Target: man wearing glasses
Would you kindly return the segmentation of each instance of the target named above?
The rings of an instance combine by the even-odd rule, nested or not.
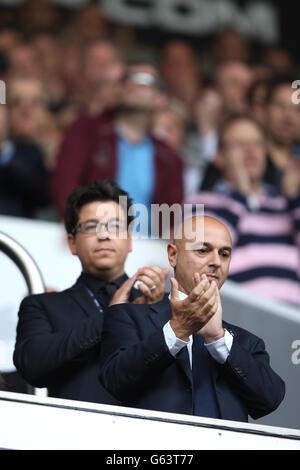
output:
[[[115,182],[107,181],[95,182],[86,187],[80,187],[71,192],[67,201],[64,219],[68,243],[72,254],[79,257],[82,267],[82,272],[76,283],[70,288],[62,292],[46,293],[27,297],[21,302],[14,355],[14,363],[21,376],[33,387],[47,387],[49,396],[77,400],[103,403],[118,404],[99,384],[98,373],[103,319],[106,307],[120,303],[156,303],[164,297],[165,283],[169,269],[162,270],[154,266],[140,268],[135,275],[130,278],[126,275],[124,266],[127,256],[132,250],[131,236],[129,230],[133,219],[126,210],[132,203],[126,192],[119,188]],[[122,201],[126,201],[127,205],[123,207]],[[139,281],[138,289],[133,287]]]

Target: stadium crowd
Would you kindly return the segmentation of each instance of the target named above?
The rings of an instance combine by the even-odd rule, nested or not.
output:
[[[133,29],[111,23],[98,6],[92,3],[77,11],[64,15],[49,2],[31,0],[21,7],[2,15],[0,33],[0,78],[6,85],[6,105],[0,105],[0,214],[59,221],[63,216],[67,195],[76,187],[88,184],[95,180],[112,179],[131,195],[133,201],[150,207],[150,203],[204,203],[207,210],[226,222],[231,231],[236,249],[229,278],[263,295],[300,306],[300,106],[293,101],[292,82],[297,79],[297,65],[287,50],[279,46],[257,48],[238,31],[227,29],[217,34],[202,49],[183,37],[168,37],[151,47],[138,41]]]

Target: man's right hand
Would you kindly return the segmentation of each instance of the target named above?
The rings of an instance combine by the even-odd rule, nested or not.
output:
[[[130,278],[125,281],[120,288],[116,291],[111,300],[108,306],[116,305],[117,304],[128,303],[129,297],[132,289],[137,279],[138,274],[136,273]]]
[[[175,278],[171,278],[171,296],[170,301],[172,312],[172,317],[170,321],[170,325],[177,338],[187,341],[191,334],[199,332],[218,310],[218,288],[215,282],[210,283],[204,274],[200,277],[198,273],[195,273],[194,278],[195,287],[184,300],[180,300],[178,289],[178,284]]]

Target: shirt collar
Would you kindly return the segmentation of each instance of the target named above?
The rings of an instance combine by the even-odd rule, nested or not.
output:
[[[94,293],[98,291],[107,284],[107,282],[100,278],[98,278],[90,273],[82,272],[80,278]],[[120,276],[114,280],[110,282],[110,284],[114,284],[119,288],[128,278],[127,274],[125,273]]]

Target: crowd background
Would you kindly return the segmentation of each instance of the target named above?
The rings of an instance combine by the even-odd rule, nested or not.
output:
[[[101,170],[95,173],[89,162],[96,152],[100,166],[109,167],[102,177],[114,177],[115,165],[110,164],[115,157],[109,154],[109,162],[103,161],[103,149],[90,145],[103,130],[107,133],[107,123],[114,123],[116,109],[121,111],[123,129],[131,144],[138,144],[140,136],[149,135],[153,141],[161,163],[152,176],[153,181],[146,198],[148,202],[201,202],[201,191],[213,191],[223,172],[218,153],[220,132],[227,118],[247,116],[259,123],[263,133],[266,162],[259,181],[272,186],[278,198],[264,208],[266,217],[259,225],[269,225],[270,214],[274,216],[274,234],[269,228],[266,240],[255,232],[254,248],[259,244],[273,243],[270,257],[283,258],[285,254],[277,249],[288,246],[294,248],[288,255],[292,266],[279,266],[274,276],[274,262],[267,273],[259,273],[253,265],[251,276],[264,275],[267,279],[293,277],[293,303],[298,303],[299,285],[300,106],[292,102],[292,82],[299,77],[299,64],[291,51],[280,44],[265,46],[250,40],[237,30],[228,27],[203,40],[173,34],[151,33],[111,22],[97,2],[92,2],[79,9],[61,8],[45,0],[29,0],[19,7],[0,9],[0,79],[6,83],[6,105],[0,105],[0,214],[21,217],[59,221],[62,217],[65,198],[71,189],[101,176]],[[247,200],[243,202],[250,214],[259,209],[248,202],[251,191],[245,183],[245,171],[231,160],[231,176],[235,173],[233,188]],[[156,79],[151,85],[154,94],[144,96],[139,82],[130,96],[126,75],[140,71],[151,74]],[[135,176],[146,183],[147,166],[137,164]],[[136,184],[132,176],[128,188],[125,175],[130,173],[127,168],[121,179],[122,186],[131,193]],[[232,214],[227,215],[236,239],[239,226],[232,223]],[[249,168],[255,165],[249,149]],[[139,112],[134,118],[132,111],[134,105]],[[143,121],[141,110],[148,116]],[[282,222],[284,234],[278,227]],[[135,200],[140,203],[138,191]]]

